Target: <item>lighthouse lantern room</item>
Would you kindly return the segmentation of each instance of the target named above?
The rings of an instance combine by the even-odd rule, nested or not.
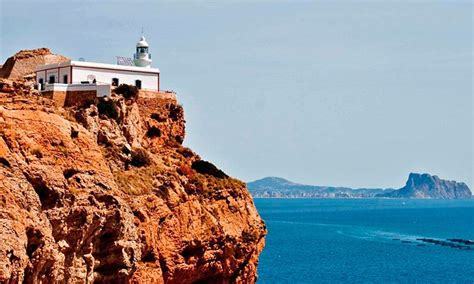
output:
[[[150,67],[151,65],[152,60],[151,59],[151,55],[148,51],[149,46],[145,38],[142,33],[141,37],[136,46],[136,52],[134,55],[134,62],[136,66],[143,67]]]

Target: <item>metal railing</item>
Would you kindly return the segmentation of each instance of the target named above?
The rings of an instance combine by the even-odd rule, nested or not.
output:
[[[140,59],[139,54],[135,53],[133,57],[135,59]],[[147,59],[152,59],[152,54],[150,53],[148,53],[148,55]]]

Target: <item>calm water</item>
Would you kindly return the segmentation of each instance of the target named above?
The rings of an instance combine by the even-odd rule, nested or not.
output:
[[[260,258],[258,283],[446,283],[474,283],[474,245],[470,251],[432,244],[421,245],[417,238],[445,239],[450,238],[474,239],[474,200],[448,201],[435,200],[329,199],[256,199],[255,203],[268,228],[265,248]],[[401,243],[408,240],[412,243]]]

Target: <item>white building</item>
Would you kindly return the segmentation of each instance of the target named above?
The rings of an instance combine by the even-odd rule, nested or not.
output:
[[[98,97],[110,95],[110,89],[121,84],[134,85],[140,89],[159,92],[160,88],[160,72],[158,68],[151,68],[151,55],[148,51],[148,45],[143,34],[136,46],[136,53],[134,56],[134,66],[98,63],[93,62],[75,61],[71,60],[55,64],[41,65],[36,68],[36,81],[39,87],[42,92],[66,92],[95,91]],[[133,64],[130,59],[130,65]]]

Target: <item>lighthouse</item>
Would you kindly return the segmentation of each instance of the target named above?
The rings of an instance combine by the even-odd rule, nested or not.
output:
[[[151,59],[151,55],[148,51],[149,46],[143,34],[142,34],[139,41],[137,42],[136,47],[136,52],[134,55],[134,62],[135,66],[141,67],[145,67],[149,68],[151,65],[152,60]]]
[[[110,96],[113,89],[123,84],[131,85],[145,91],[159,93],[160,91],[160,69],[151,67],[152,60],[148,49],[149,45],[142,33],[140,39],[136,45],[136,52],[133,59],[117,56],[117,64],[111,64],[92,62],[70,60],[52,64],[38,65],[36,68],[36,82],[41,92],[47,96],[63,100],[59,104],[67,105],[73,101],[85,100],[81,97],[87,98],[87,101],[96,97],[103,97]],[[64,101],[65,97],[72,98],[71,101],[68,99]]]

